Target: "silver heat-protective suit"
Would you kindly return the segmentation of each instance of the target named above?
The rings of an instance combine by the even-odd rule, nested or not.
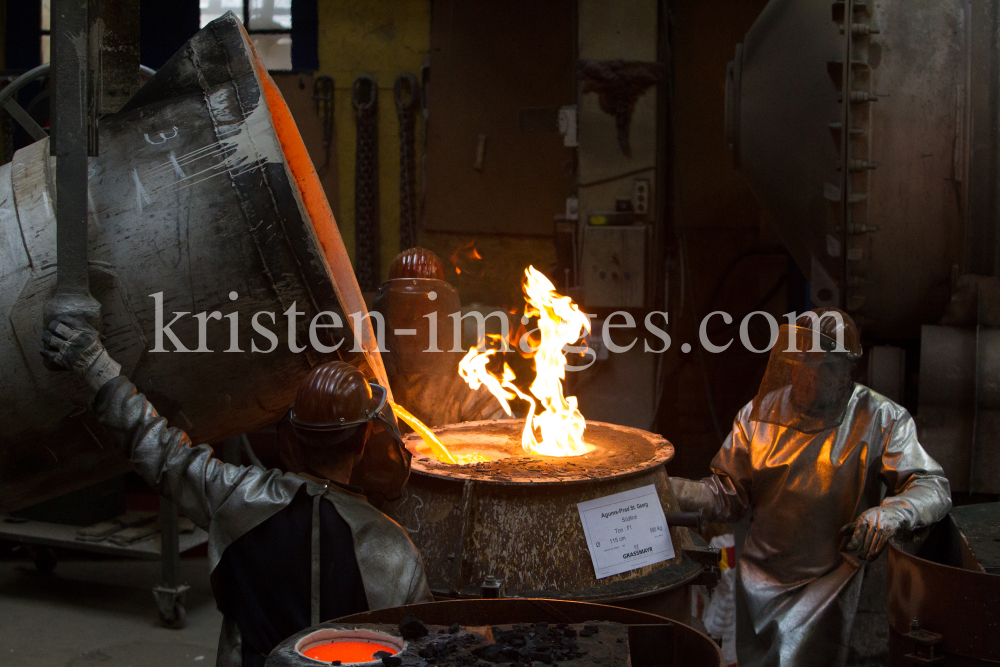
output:
[[[170,426],[126,377],[116,377],[105,384],[96,397],[94,407],[101,423],[117,437],[135,469],[159,494],[172,500],[187,517],[209,533],[208,551],[210,571],[216,568],[225,549],[237,539],[288,506],[302,487],[313,498],[322,497],[329,501],[350,527],[368,605],[371,610],[432,601],[419,553],[401,527],[369,504],[364,497],[314,478],[280,471],[226,464],[213,457],[211,448],[205,445],[194,446],[184,431]],[[217,666],[234,667],[242,664],[239,629],[228,617],[223,623]]]
[[[740,667],[810,667],[846,664],[850,634],[863,579],[864,561],[846,549],[842,529],[849,524],[871,527],[868,543],[860,549],[865,559],[876,556],[885,543],[871,544],[871,537],[884,541],[892,529],[918,530],[943,518],[951,508],[950,488],[940,466],[919,445],[913,420],[905,409],[852,379],[838,359],[784,354],[776,345],[759,395],[736,415],[732,431],[711,464],[713,475],[701,481],[670,479],[683,511],[705,511],[711,521],[735,522],[752,508],[752,520],[737,567],[736,595],[737,621],[737,651]],[[891,515],[895,521],[889,528],[877,526],[881,514]],[[779,340],[789,333],[783,326]]]

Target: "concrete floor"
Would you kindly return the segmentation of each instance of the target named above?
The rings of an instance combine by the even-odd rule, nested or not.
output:
[[[60,561],[53,575],[41,575],[29,560],[0,560],[0,666],[39,667],[171,667],[186,665],[214,665],[221,614],[217,611],[209,584],[206,558],[182,559],[181,576],[191,587],[186,604],[187,626],[179,631],[161,627],[150,590],[159,579],[159,562],[120,560]],[[869,566],[851,642],[850,667],[877,667],[885,664],[888,631],[885,616],[885,554]]]
[[[177,631],[160,626],[151,590],[160,577],[160,562],[121,560],[80,561],[62,560],[51,575],[41,575],[29,560],[0,560],[0,665],[26,667],[170,667],[185,665],[214,665],[221,615],[216,608],[209,584],[207,558],[181,560],[181,578],[191,586],[186,605],[188,626]]]
[[[887,568],[888,554],[884,552],[873,562],[868,564],[862,589],[852,634],[850,651],[848,663],[849,667],[881,667],[886,664],[888,657],[888,648],[889,628],[887,616]]]

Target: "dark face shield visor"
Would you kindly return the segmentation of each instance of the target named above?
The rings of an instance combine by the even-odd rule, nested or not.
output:
[[[307,423],[297,419],[293,405],[289,412],[289,418],[293,428],[313,434],[325,434],[324,440],[330,445],[335,445],[349,438],[370,422],[375,422],[377,426],[368,440],[362,459],[352,473],[351,484],[363,488],[367,494],[376,496],[380,499],[391,500],[399,498],[409,476],[411,455],[403,445],[401,434],[389,401],[387,388],[371,381],[372,396],[372,407],[364,418],[351,422],[339,422],[324,424]]]
[[[854,389],[853,375],[855,362],[847,351],[833,339],[806,328],[783,325],[771,354],[766,372],[753,403],[750,418],[755,421],[769,423],[807,433],[816,433],[839,426]]]

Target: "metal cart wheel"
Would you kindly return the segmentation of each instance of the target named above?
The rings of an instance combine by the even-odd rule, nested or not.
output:
[[[0,90],[0,107],[4,108],[21,127],[36,141],[47,138],[48,134],[16,100],[16,96],[20,89],[30,83],[48,76],[50,71],[50,63],[45,63],[34,68],[25,73]],[[145,66],[140,66],[140,74],[145,84],[156,72],[150,68]]]
[[[165,609],[162,604],[158,604],[160,619],[163,626],[170,629],[180,629],[186,626],[186,609],[181,599],[174,598]]]
[[[58,560],[55,552],[51,547],[45,546],[37,546],[32,549],[30,554],[37,570],[41,573],[47,575],[52,573],[56,567]]]

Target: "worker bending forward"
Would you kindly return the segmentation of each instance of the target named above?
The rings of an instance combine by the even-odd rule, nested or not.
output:
[[[876,558],[894,533],[928,526],[944,517],[951,508],[950,487],[939,465],[919,446],[913,419],[903,407],[852,380],[862,350],[856,325],[846,313],[830,308],[801,315],[794,327],[782,326],[757,397],[737,414],[731,433],[712,462],[713,475],[699,482],[672,479],[683,511],[705,510],[712,520],[735,522],[752,507],[752,520],[736,570],[737,652],[740,667],[813,667],[846,664],[850,635],[863,579],[864,561]]]
[[[353,613],[432,600],[419,554],[401,527],[370,505],[358,489],[348,486],[353,467],[360,461],[374,420],[381,420],[389,432],[399,434],[387,412],[385,388],[367,382],[360,370],[338,360],[316,367],[299,385],[295,403],[287,416],[298,473],[230,465],[215,459],[208,445],[193,446],[185,431],[170,427],[109,357],[95,330],[79,319],[62,316],[53,321],[43,338],[43,354],[50,366],[75,371],[97,392],[93,405],[101,423],[117,438],[135,469],[159,494],[174,501],[186,516],[209,533],[208,549],[213,593],[224,616],[217,666],[261,667],[273,647],[291,635],[315,623]]]

